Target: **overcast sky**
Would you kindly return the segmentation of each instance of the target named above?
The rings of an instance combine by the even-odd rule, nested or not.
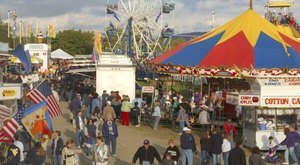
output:
[[[0,15],[2,20],[6,21],[8,10],[16,9],[18,17],[18,21],[22,20],[26,23],[31,23],[33,28],[37,22],[44,31],[49,23],[53,23],[57,30],[72,29],[77,29],[99,31],[103,32],[105,24],[105,5],[108,0],[45,0],[41,1],[33,0],[0,0]],[[173,0],[176,4],[174,26],[176,30],[176,33],[199,31],[207,31],[211,29],[212,12],[215,12],[215,23],[217,27],[237,16],[249,8],[248,0]],[[266,0],[254,0],[254,10],[263,15],[264,11],[264,5],[266,4]],[[173,20],[169,17],[164,20]],[[298,13],[295,13],[297,19]],[[109,0],[113,2],[117,0]],[[164,0],[168,2],[172,0]]]

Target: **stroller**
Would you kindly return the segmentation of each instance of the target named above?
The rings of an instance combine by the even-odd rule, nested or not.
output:
[[[279,146],[280,145],[277,145],[273,147],[268,150],[269,151],[265,153],[262,157],[265,161],[267,163],[275,164],[277,165],[279,162],[279,157],[276,152]]]

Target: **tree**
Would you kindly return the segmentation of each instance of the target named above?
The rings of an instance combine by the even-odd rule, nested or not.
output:
[[[61,49],[62,49],[66,52],[72,55],[79,54],[83,55],[86,54],[92,54],[94,43],[94,32],[88,31],[84,32],[80,30],[63,30],[65,31],[58,32],[58,33],[54,39],[52,41],[52,50]]]

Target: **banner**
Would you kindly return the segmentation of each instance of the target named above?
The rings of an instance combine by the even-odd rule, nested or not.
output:
[[[25,110],[24,115],[22,120],[21,120],[24,126],[33,138],[34,140],[43,142],[51,138],[51,134],[53,129],[52,126],[51,118],[50,117],[47,109],[47,105],[45,101],[30,107]]]

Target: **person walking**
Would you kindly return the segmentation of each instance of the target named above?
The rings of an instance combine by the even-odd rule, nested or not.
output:
[[[64,144],[62,138],[59,136],[61,136],[61,132],[57,130],[55,131],[54,132],[52,136],[53,138],[51,148],[51,153],[53,157],[54,165],[61,165],[62,159],[62,155],[61,150]]]
[[[167,154],[170,154],[171,158],[174,162],[175,165],[177,164],[180,157],[180,152],[178,148],[175,144],[174,140],[172,139],[170,139],[168,143],[169,145],[165,152],[163,156],[163,159],[166,159]]]
[[[86,143],[89,145],[94,145],[96,142],[97,131],[97,127],[95,126],[93,121],[92,119],[88,119],[87,124],[85,128],[84,132],[86,139]],[[88,149],[85,151],[87,155],[91,154],[91,151]]]
[[[200,108],[202,109],[200,113],[199,114],[199,122],[201,126],[202,130],[207,131],[209,127],[209,122],[210,118],[209,114],[206,109]]]
[[[229,151],[230,153],[231,148],[230,137],[231,139],[230,135],[225,134],[225,138],[223,140],[222,149],[223,157],[224,165],[228,165]]]
[[[193,165],[193,153],[195,152],[197,154],[196,146],[195,141],[190,129],[186,127],[183,128],[183,133],[180,138],[180,142],[182,150],[181,159],[181,165]]]
[[[287,164],[291,163],[289,162],[289,158],[291,158],[293,162],[293,163],[298,164],[298,160],[296,155],[295,152],[295,147],[296,141],[295,136],[294,134],[290,132],[289,128],[285,128],[284,131],[285,136],[286,134],[286,138],[279,144],[281,145],[285,145],[287,148],[285,152],[285,160]]]
[[[231,147],[234,147],[234,135],[238,134],[237,133],[235,126],[232,124],[232,121],[230,117],[229,119],[228,117],[227,122],[224,123],[223,128],[226,134],[229,135],[230,135],[231,139],[230,137]]]
[[[150,145],[150,141],[148,140],[144,140],[143,146],[139,147],[135,154],[134,155],[132,162],[132,165],[134,165],[136,163],[137,159],[139,159],[140,165],[153,165],[154,163],[154,157],[160,163],[162,162],[161,158],[158,152],[155,147]]]
[[[218,133],[221,131],[217,130],[213,130],[211,137],[210,136],[212,147],[212,153],[213,159],[212,164],[215,165],[218,163],[221,163],[221,159],[222,149],[223,137]]]
[[[63,146],[62,151],[62,155],[63,165],[79,165],[79,160],[73,149],[72,149],[74,145],[74,141],[71,139],[67,140],[67,141],[65,146]]]
[[[124,101],[122,103],[121,109],[122,125],[124,125],[128,127],[129,127],[129,123],[130,121],[129,117],[129,113],[132,107],[131,102],[130,104],[130,100],[128,96],[125,96]]]
[[[23,165],[24,163],[24,146],[22,142],[21,143],[20,138],[18,134],[15,134],[14,137],[14,143],[13,144],[17,147],[19,148],[20,152],[20,160],[18,164],[19,165]]]
[[[299,135],[298,131],[296,131],[294,127],[290,125],[289,128],[289,132],[294,136],[295,142],[295,147],[294,151],[296,156],[297,156],[298,162],[300,162],[300,144],[299,146],[300,138],[300,133]]]
[[[111,145],[111,152],[112,156],[116,156],[116,140],[118,136],[118,132],[117,125],[115,121],[113,121],[111,117],[108,117],[108,120],[103,124],[102,133],[103,136],[105,140],[106,145],[107,145],[109,149],[110,147],[110,143]]]
[[[184,118],[184,122],[188,128],[192,128],[191,127],[189,120],[189,113],[191,113],[191,107],[188,102],[187,100],[183,100],[183,101],[184,102],[180,103],[183,108],[185,111]]]
[[[76,133],[76,144],[78,148],[82,148],[81,147],[84,141],[84,127],[85,129],[84,119],[82,115],[82,112],[80,111],[78,111],[76,117],[75,117]]]
[[[180,104],[179,108],[180,108],[178,112],[177,119],[177,120],[179,124],[179,134],[182,135],[184,126],[184,118],[185,110],[184,109]]]
[[[211,156],[212,147],[211,140],[209,136],[209,132],[207,131],[205,132],[204,132],[200,140],[201,152],[200,161],[200,165],[206,165],[208,162],[210,165],[212,157]]]
[[[112,118],[114,121],[117,117],[114,109],[111,105],[111,102],[110,101],[106,101],[106,105],[103,110],[103,114],[102,116],[105,122],[108,118],[108,116],[112,117]]]
[[[229,153],[228,164],[231,165],[246,165],[246,160],[245,151],[241,148],[243,147],[243,143],[242,140],[238,140],[240,141],[237,141],[236,146],[232,149],[231,149]]]
[[[153,119],[153,125],[152,125],[154,130],[156,130],[158,126],[160,118],[161,118],[161,111],[160,106],[159,108],[160,103],[161,102],[157,101],[155,103],[154,111],[152,115]]]
[[[249,165],[265,165],[265,162],[262,158],[260,154],[260,149],[256,146],[252,148],[252,154],[249,158]]]
[[[92,147],[93,156],[92,161],[93,161],[93,165],[108,165],[108,151],[109,153],[108,147],[104,142],[104,138],[102,136],[98,136],[97,139],[97,143],[93,146]]]
[[[80,93],[76,93],[76,97],[74,97],[70,104],[70,109],[73,115],[73,119],[76,118],[77,113],[81,110],[82,106],[81,102],[81,98]]]

